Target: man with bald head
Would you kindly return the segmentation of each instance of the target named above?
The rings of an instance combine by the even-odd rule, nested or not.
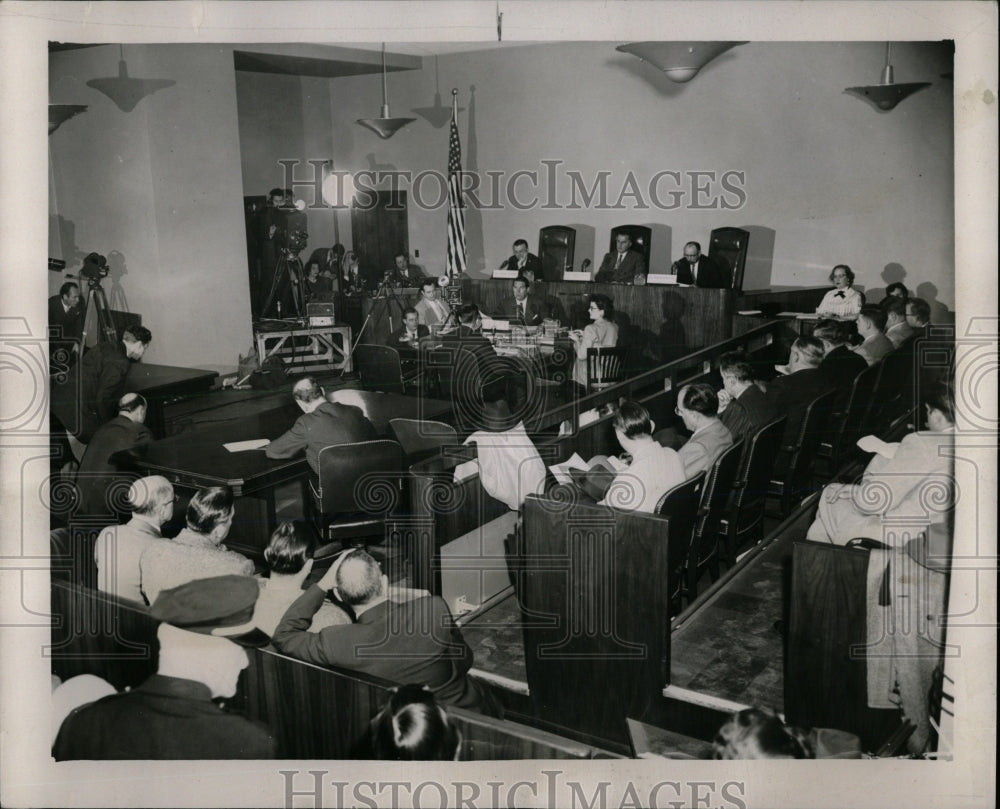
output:
[[[161,526],[172,517],[176,498],[172,484],[163,476],[149,476],[134,481],[128,491],[127,499],[133,515],[127,524],[109,526],[99,535],[95,547],[95,561],[98,570],[97,585],[99,590],[142,603],[139,560],[142,554],[152,544],[162,541]]]
[[[270,442],[265,448],[265,454],[270,458],[280,459],[293,457],[304,449],[307,461],[314,472],[318,474],[318,457],[320,450],[328,446],[376,439],[377,435],[375,428],[358,407],[327,401],[323,390],[312,377],[304,377],[295,384],[292,391],[293,398],[303,413],[286,433]]]
[[[77,475],[77,486],[80,498],[77,515],[114,517],[119,510],[114,505],[122,502],[122,498],[114,494],[113,490],[119,477],[119,468],[111,457],[120,452],[138,453],[153,441],[153,433],[144,425],[147,409],[146,399],[138,393],[127,393],[118,400],[116,416],[98,428],[83,454]]]

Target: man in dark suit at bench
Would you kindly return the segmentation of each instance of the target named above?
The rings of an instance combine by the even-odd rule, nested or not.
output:
[[[477,710],[484,709],[484,697],[477,682],[468,676],[473,654],[454,621],[446,603],[438,596],[425,595],[405,602],[389,601],[388,580],[373,557],[361,549],[353,549],[344,553],[319,581],[300,596],[288,609],[272,636],[273,645],[284,654],[319,666],[340,666],[401,683],[427,684],[440,702]],[[356,623],[327,627],[317,632],[310,632],[310,621],[321,605],[328,590],[355,612]]]

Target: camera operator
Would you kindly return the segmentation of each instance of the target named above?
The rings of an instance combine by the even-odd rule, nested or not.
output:
[[[60,287],[59,294],[48,298],[48,324],[52,338],[50,344],[50,357],[60,343],[67,345],[72,340],[70,363],[74,362],[79,355],[84,326],[85,310],[79,285],[72,281],[68,281]]]

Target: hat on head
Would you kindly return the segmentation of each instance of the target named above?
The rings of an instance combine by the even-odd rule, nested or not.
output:
[[[269,642],[268,636],[255,627],[252,620],[259,589],[257,580],[249,576],[227,575],[197,580],[160,592],[150,610],[152,617],[175,627],[197,633],[221,636],[245,646],[263,646]]]

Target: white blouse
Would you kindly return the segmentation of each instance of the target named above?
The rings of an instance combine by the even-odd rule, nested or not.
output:
[[[861,293],[851,287],[843,289],[836,288],[829,290],[816,310],[816,314],[846,317],[856,315],[862,310],[862,298]]]

